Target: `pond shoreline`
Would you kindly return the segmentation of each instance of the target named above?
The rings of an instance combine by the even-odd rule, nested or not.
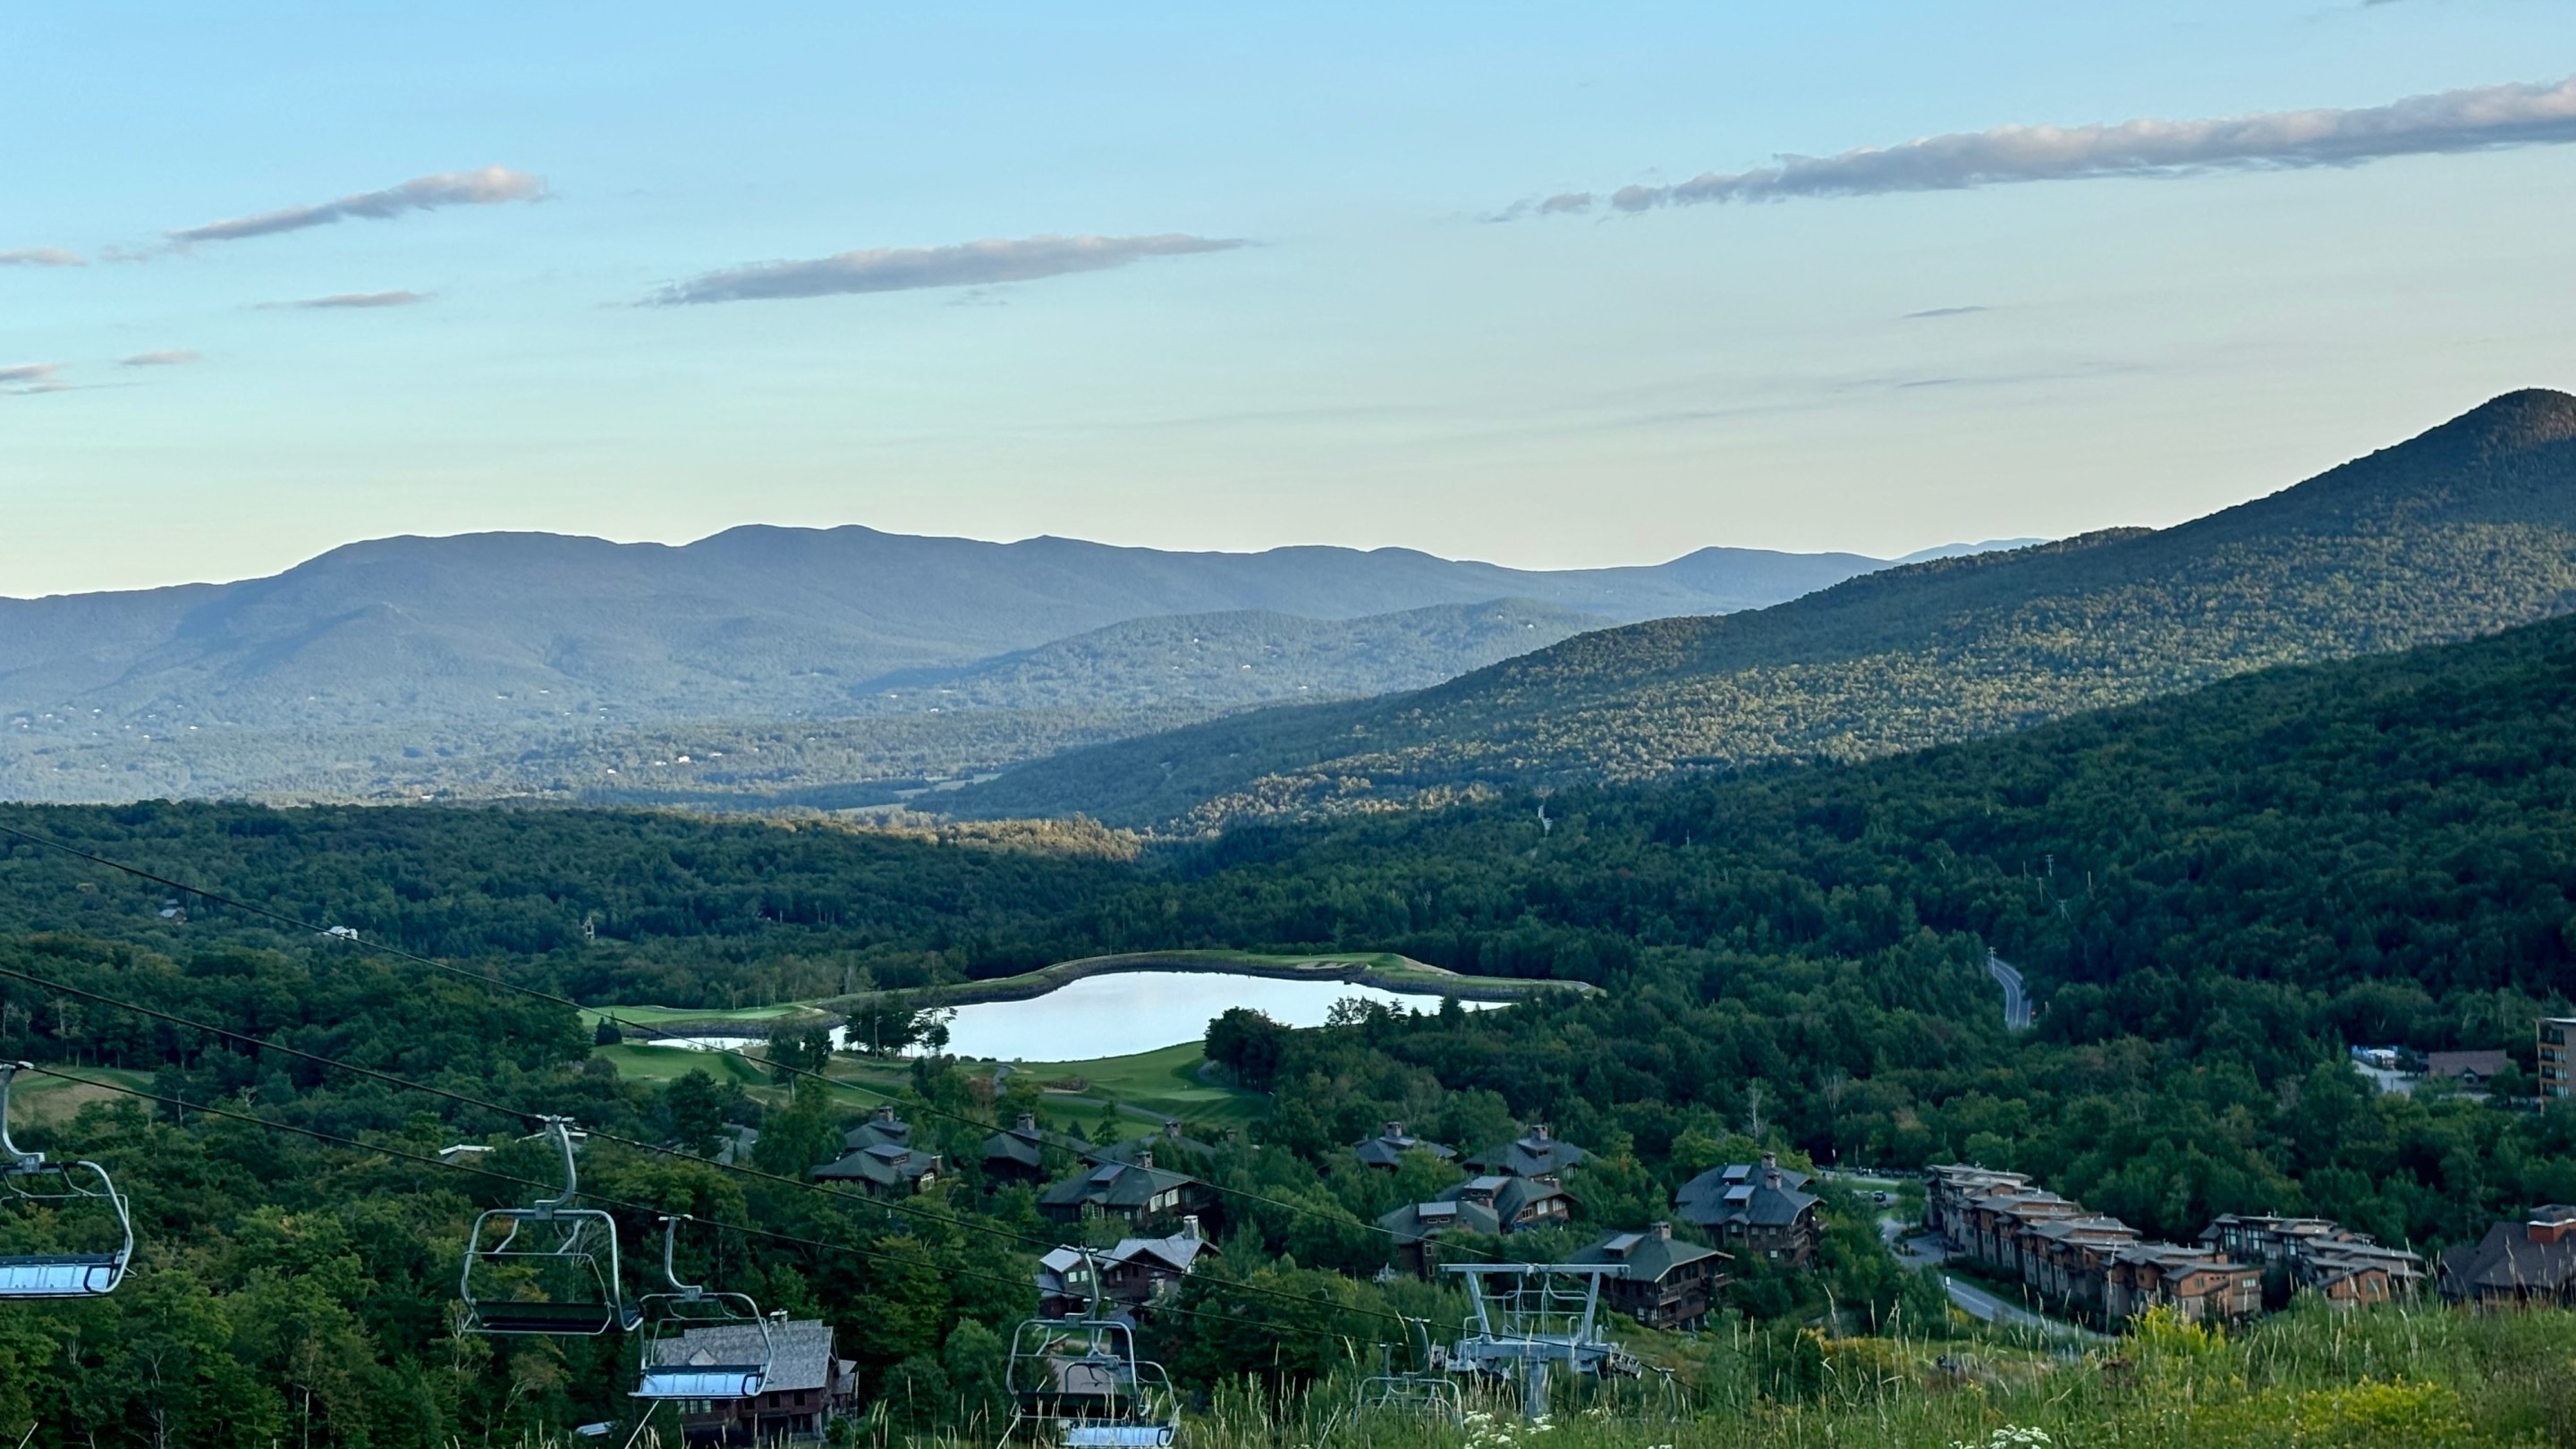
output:
[[[891,992],[865,993],[790,1004],[755,1023],[722,1011],[699,1017],[676,1016],[628,1030],[627,1041],[640,1045],[679,1038],[765,1035],[771,1027],[844,1026],[848,1011],[878,995],[901,995],[923,1007],[941,1008],[1032,1000],[1089,977],[1132,972],[1211,973],[1277,980],[1338,982],[1401,994],[1447,997],[1476,1002],[1512,1002],[1559,990],[1591,995],[1600,989],[1586,982],[1469,976],[1388,952],[1291,958],[1216,951],[1167,951],[1114,954],[1066,961],[1018,975]],[[619,1007],[593,1009],[614,1016]]]
[[[1132,972],[1212,973],[1281,980],[1334,981],[1402,994],[1435,995],[1469,1001],[1510,1002],[1553,991],[1596,992],[1590,983],[1467,976],[1389,953],[1305,958],[1263,958],[1224,952],[1173,951],[1115,954],[1067,961],[1016,976],[941,985],[904,993],[924,1006],[948,1007],[1034,999],[1091,976]],[[866,999],[855,996],[822,1003],[826,1007]]]

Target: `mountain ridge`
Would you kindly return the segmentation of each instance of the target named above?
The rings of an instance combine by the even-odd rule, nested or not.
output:
[[[1337,698],[1422,685],[1571,634],[1635,618],[1758,606],[1880,566],[1863,556],[1704,548],[1660,566],[1543,572],[1448,560],[1416,550],[1299,546],[1254,554],[1178,553],[1046,537],[1007,545],[886,533],[856,525],[822,531],[750,524],[683,545],[623,544],[575,535],[508,533],[360,540],[261,580],[0,602],[0,792],[31,800],[243,795],[299,799],[411,797],[444,790],[578,792],[582,778],[677,753],[658,744],[698,732],[772,739],[797,720],[848,722],[950,709],[913,687],[967,691],[983,716],[944,735],[936,724],[826,730],[775,785],[802,790],[880,778],[943,780],[982,774],[1055,749],[1182,723],[1277,698]]]
[[[1246,816],[1398,803],[1486,786],[1651,778],[1680,769],[1778,759],[1853,758],[1934,744],[2209,682],[2247,669],[2442,642],[2576,609],[2576,397],[2537,389],[2504,395],[2422,434],[2276,492],[2164,530],[2110,530],[2036,547],[1878,570],[1762,611],[1638,623],[1575,638],[1412,694],[1348,705],[1276,708],[1078,751],[1020,767],[951,801],[960,812],[1010,814],[1088,813],[1117,824],[1203,827]]]

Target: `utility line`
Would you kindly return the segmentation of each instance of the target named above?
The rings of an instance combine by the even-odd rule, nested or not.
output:
[[[352,930],[323,927],[282,912],[190,885],[37,833],[0,823],[0,834],[50,849],[328,941],[348,945],[362,953],[387,956],[580,1012],[589,1011],[621,1029],[647,1030],[602,1008],[587,1008],[571,998],[449,963],[396,946],[361,940]],[[1395,1239],[1402,1235],[1382,1225],[1353,1216],[1339,1217],[1311,1206],[1209,1181],[1211,1191]],[[812,1078],[831,1088],[864,1093],[883,1102],[900,1102],[898,1095],[867,1084],[831,1077],[826,1073],[750,1054],[738,1048],[720,1047],[709,1050],[799,1078]],[[987,1131],[994,1125],[923,1102],[918,1108],[922,1113]],[[1494,1251],[1477,1245],[1480,1256],[1495,1256]]]
[[[0,965],[0,976],[162,1021],[167,1024],[239,1041],[261,1050],[276,1051],[319,1066],[347,1071],[365,1078],[522,1121],[535,1121],[541,1114],[273,1042],[239,1031],[202,1022]],[[1027,1246],[1049,1249],[1059,1245],[1050,1240],[924,1208],[901,1200],[864,1200],[805,1179],[788,1177],[738,1163],[713,1162],[673,1148],[594,1129],[584,1129],[592,1136],[649,1154],[697,1162],[765,1182],[810,1191],[846,1204],[874,1206],[964,1231],[977,1232]],[[1228,1288],[1310,1307],[1335,1307],[1315,1298],[1237,1282]],[[1348,1311],[1395,1321],[1394,1316],[1354,1307]]]

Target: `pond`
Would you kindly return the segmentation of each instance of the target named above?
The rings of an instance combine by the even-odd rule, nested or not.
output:
[[[1203,1038],[1209,1021],[1231,1007],[1249,1007],[1293,1027],[1321,1026],[1334,1002],[1353,997],[1423,1011],[1437,1010],[1442,999],[1436,994],[1399,992],[1334,981],[1273,979],[1214,972],[1114,972],[1083,978],[1042,996],[1024,1000],[973,1004],[956,1008],[948,1050],[956,1055],[1013,1061],[1058,1062],[1130,1055]],[[1502,1003],[1462,1002],[1474,1011]]]

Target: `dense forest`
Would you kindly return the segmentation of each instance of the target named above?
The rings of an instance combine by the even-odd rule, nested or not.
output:
[[[1289,1383],[1325,1372],[1336,1341],[1373,1342],[1390,1313],[1450,1314],[1429,1289],[1365,1281],[1388,1250],[1366,1221],[1419,1184],[1359,1172],[1346,1149],[1390,1116],[1462,1144],[1535,1119],[1602,1152],[1575,1187],[1590,1225],[1635,1226],[1691,1171],[1767,1144],[1818,1161],[1906,1166],[1963,1156],[2020,1169],[2155,1234],[2188,1236],[2216,1211],[2313,1210],[2422,1249],[2460,1240],[2532,1201],[2576,1199],[2576,1109],[2536,1113],[2438,1091],[2379,1096],[2341,1060],[2350,1042],[2529,1049],[2531,1016],[2576,991],[2576,622],[2550,622],[2467,644],[2247,676],[2187,695],[1871,763],[1503,797],[1437,811],[1246,827],[1200,843],[1152,846],[1081,823],[901,831],[638,812],[165,805],[8,809],[0,822],[361,936],[331,943],[23,841],[0,850],[0,1052],[92,1074],[26,1135],[109,1163],[143,1212],[144,1270],[109,1304],[0,1313],[0,1427],[35,1421],[41,1442],[257,1443],[314,1414],[323,1443],[416,1444],[608,1415],[617,1395],[600,1347],[496,1346],[448,1332],[455,1257],[470,1210],[526,1192],[543,1158],[506,1144],[482,1176],[433,1163],[449,1142],[512,1143],[533,1111],[569,1111],[600,1133],[583,1168],[594,1191],[790,1237],[718,1236],[709,1265],[773,1303],[843,1323],[872,1394],[939,1418],[984,1405],[1029,1254],[1049,1239],[1026,1193],[960,1177],[902,1213],[798,1184],[866,1094],[619,1079],[568,1008],[367,953],[379,941],[580,1001],[724,1007],[1004,974],[1067,956],[1170,947],[1394,951],[1459,969],[1601,984],[1486,1013],[1362,1011],[1284,1045],[1268,1121],[1205,1168],[1230,1189],[1211,1313],[1239,1279],[1233,1329],[1177,1335],[1166,1349],[1201,1391],[1245,1373]],[[1733,1311],[1785,1334],[1830,1302],[1893,1314],[1915,1290],[1847,1210],[1816,1280],[1745,1283]],[[983,1125],[1036,1102],[1034,1086],[932,1061],[903,1095],[934,1145],[971,1165]],[[2008,1033],[1982,963],[1990,949],[2021,965],[2044,1007],[2034,1032]],[[679,1154],[754,1121],[763,1129],[750,1176]],[[454,1093],[438,1097],[311,1060],[318,1056]]]
[[[25,801],[121,800],[154,795],[249,796],[271,802],[527,799],[589,803],[844,807],[889,802],[939,781],[979,776],[1065,749],[1182,726],[1263,702],[1337,698],[1421,687],[1610,621],[1526,600],[1436,606],[1354,619],[1316,619],[1263,610],[1134,619],[957,667],[916,667],[842,685],[846,695],[815,716],[780,714],[781,700],[726,715],[679,719],[534,688],[408,719],[320,711],[302,725],[166,698],[110,713],[79,707],[15,709],[0,717],[0,793]]]
[[[962,794],[956,808],[997,815],[1087,812],[1115,824],[1195,828],[1233,819],[1450,799],[1461,790],[1659,778],[1680,771],[1782,760],[1853,760],[1977,736],[2200,685],[2243,671],[2469,637],[2576,608],[2576,396],[2533,390],[2504,396],[2423,435],[2269,496],[2164,531],[2120,530],[2033,548],[1878,571],[1772,608],[1717,618],[1669,619],[1595,632],[1423,691],[1364,701],[1264,710],[1043,759]]]

